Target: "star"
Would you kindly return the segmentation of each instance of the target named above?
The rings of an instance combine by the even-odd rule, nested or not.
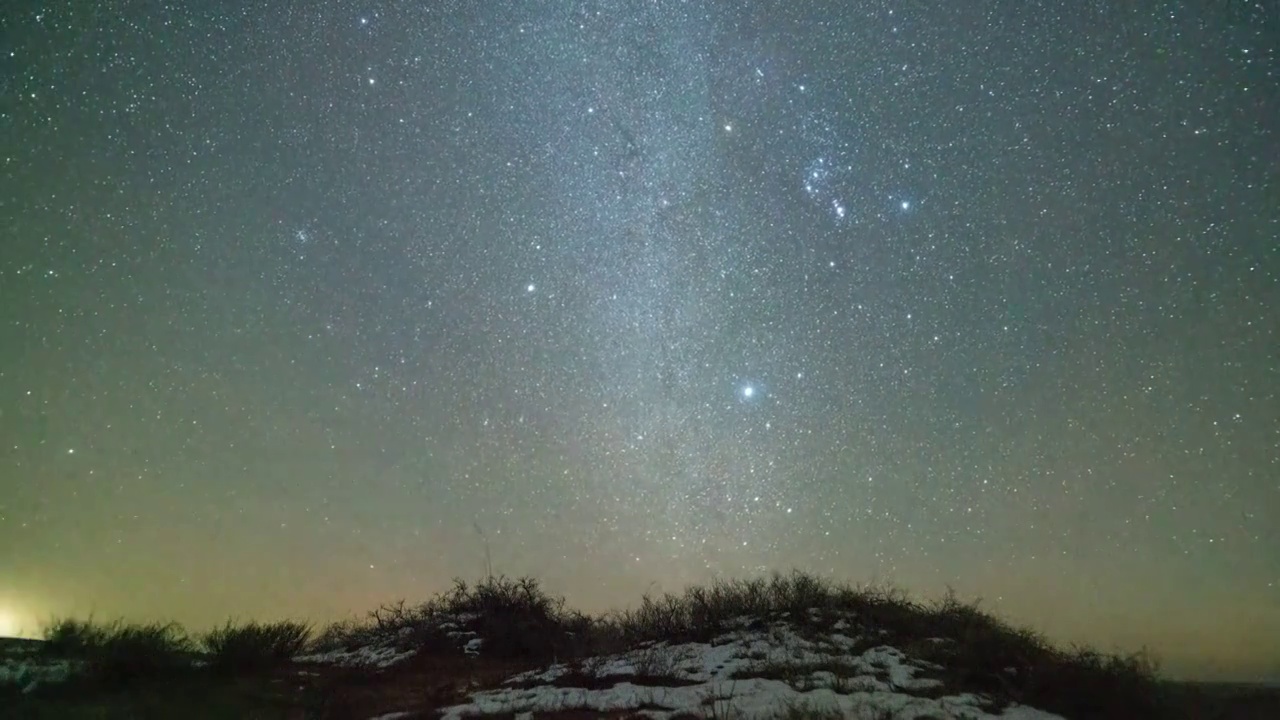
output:
[[[0,579],[0,610],[11,610],[9,594],[77,586],[58,612],[107,614],[204,625],[265,607],[326,620],[390,592],[425,600],[491,550],[448,540],[484,525],[498,574],[542,574],[584,611],[632,605],[652,580],[679,594],[686,584],[801,566],[856,583],[884,576],[995,598],[1058,640],[1164,648],[1187,676],[1217,668],[1280,669],[1275,647],[1205,640],[1260,633],[1276,613],[1276,540],[1274,294],[1280,285],[1271,116],[1223,109],[1269,107],[1267,34],[1243,3],[1200,3],[1195,13],[1138,12],[1143,33],[1053,8],[1005,22],[973,3],[901,4],[868,12],[848,3],[474,3],[359,3],[319,0],[236,11],[230,3],[172,3],[169,13],[139,13],[105,43],[91,13],[12,12],[0,157],[7,172],[0,285],[0,543],[24,563]],[[224,578],[189,575],[189,567],[237,568]],[[68,531],[124,543],[64,542]],[[440,551],[421,563],[424,539]]]

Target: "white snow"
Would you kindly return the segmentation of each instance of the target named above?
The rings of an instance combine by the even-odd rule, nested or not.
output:
[[[396,636],[387,636],[369,646],[300,655],[293,658],[295,662],[333,665],[347,667],[386,668],[403,661],[417,653],[417,648],[405,647],[414,643],[413,635],[416,630],[412,627],[402,627]],[[466,629],[466,625],[478,619],[477,614],[459,613],[440,617],[436,626],[447,638],[458,642],[466,655],[476,657],[480,652],[484,640],[474,631]]]
[[[511,677],[501,688],[472,693],[469,702],[444,709],[442,719],[450,720],[494,714],[520,714],[574,710],[635,712],[659,720],[679,714],[702,717],[773,718],[796,706],[848,718],[878,718],[887,712],[902,720],[944,717],[959,720],[1062,720],[1055,715],[1015,705],[998,716],[985,712],[983,698],[969,694],[932,698],[914,696],[912,692],[933,691],[941,685],[939,680],[915,676],[931,666],[911,660],[895,648],[882,645],[858,653],[854,648],[858,640],[838,633],[817,641],[800,636],[787,623],[775,623],[766,630],[736,631],[708,643],[654,644],[626,653],[591,659],[573,667],[561,664]],[[576,687],[570,680],[583,674],[591,677],[590,688]]]
[[[346,667],[366,667],[387,668],[416,654],[416,650],[402,650],[392,644],[361,647],[348,650],[339,650],[295,656],[293,660],[299,663],[322,664]]]
[[[69,660],[41,657],[33,653],[18,655],[0,656],[0,686],[17,685],[26,693],[32,692],[41,684],[63,682],[79,670],[78,664]]]
[[[887,716],[900,720],[1063,720],[1058,716],[1026,706],[1011,705],[998,715],[991,714],[989,698],[971,694],[942,695],[943,682],[931,677],[941,666],[911,658],[898,649],[879,641],[884,635],[855,636],[857,629],[843,619],[829,624],[823,634],[800,633],[786,617],[768,624],[743,617],[727,624],[733,630],[707,643],[646,643],[627,652],[590,658],[570,664],[561,663],[512,676],[499,686],[471,693],[465,702],[440,711],[441,720],[501,715],[532,719],[533,714],[565,711],[626,712],[658,720],[686,717],[752,720],[785,716],[790,710],[803,708],[817,716],[873,720]],[[413,631],[403,631],[365,646],[297,656],[295,662],[384,669],[415,656]],[[26,647],[0,652],[0,686],[16,685],[28,693],[43,683],[63,681],[79,670],[76,662],[48,657]],[[469,656],[479,655],[485,641],[466,626],[475,618],[447,618],[438,627]],[[403,720],[416,716],[412,711],[384,713],[370,720]]]

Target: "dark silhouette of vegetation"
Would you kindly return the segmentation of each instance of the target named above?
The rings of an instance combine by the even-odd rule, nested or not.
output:
[[[282,621],[271,623],[250,622],[236,625],[229,621],[226,625],[215,629],[201,637],[200,644],[208,656],[211,666],[226,672],[250,672],[282,664],[301,654],[308,647],[311,636],[311,627],[307,624],[294,621]]]
[[[566,609],[564,599],[547,593],[534,578],[486,577],[474,585],[460,580],[450,589],[417,606],[402,602],[381,606],[361,621],[348,621],[323,628],[313,640],[310,626],[296,621],[229,623],[193,639],[175,624],[132,625],[63,619],[48,627],[42,653],[79,662],[86,681],[117,688],[205,669],[223,675],[264,677],[302,653],[396,646],[436,663],[472,662],[477,654],[486,661],[529,668],[555,661],[568,663],[574,678],[587,678],[598,684],[610,679],[592,670],[601,654],[648,653],[655,658],[636,676],[657,687],[665,678],[680,683],[655,649],[688,642],[710,642],[731,632],[762,630],[782,621],[800,635],[818,640],[838,632],[857,641],[850,654],[880,646],[893,646],[920,663],[921,676],[941,683],[925,694],[978,693],[995,712],[1012,703],[1031,705],[1072,718],[1184,718],[1169,704],[1155,664],[1147,654],[1111,655],[1084,648],[1056,648],[1034,631],[1016,628],[952,594],[924,604],[891,587],[853,587],[799,572],[757,579],[719,581],[660,596],[646,596],[632,609],[593,617]],[[813,669],[780,667],[761,667],[757,676],[803,681]],[[857,692],[861,682],[851,674],[842,677],[839,659],[831,661],[839,692]],[[809,715],[808,709],[793,707],[790,716]]]
[[[68,658],[81,664],[83,680],[115,687],[189,671],[192,667],[194,644],[181,627],[175,623],[126,624],[120,621],[102,624],[72,619],[61,619],[52,623],[45,633],[45,654]]]

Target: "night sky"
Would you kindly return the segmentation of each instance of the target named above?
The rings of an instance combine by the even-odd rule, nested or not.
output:
[[[484,572],[487,544],[495,573],[536,576],[576,607],[600,611],[696,581],[800,568],[855,582],[891,582],[925,596],[947,588],[1058,639],[1129,651],[1149,645],[1175,676],[1280,678],[1280,58],[1280,18],[1272,3],[829,2],[192,2],[4,2],[0,30],[0,613],[29,630],[55,614],[178,620],[196,628],[233,617],[332,619],[402,597],[417,599]]]

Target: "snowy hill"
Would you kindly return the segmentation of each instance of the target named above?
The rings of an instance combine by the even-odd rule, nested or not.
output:
[[[796,717],[891,718],[939,718],[974,719],[995,717],[998,703],[974,694],[945,694],[943,681],[929,676],[938,666],[913,660],[895,648],[882,645],[859,651],[860,641],[836,631],[825,637],[805,638],[786,620],[753,630],[753,621],[743,617],[736,624],[742,628],[705,643],[649,643],[630,652],[589,658],[516,675],[498,687],[471,693],[464,703],[445,708],[441,716],[449,719],[482,716],[558,713],[567,710],[607,713],[628,713],[663,720],[676,717],[755,718]],[[998,713],[999,717],[1046,720],[1059,716],[1020,706],[1010,706]]]
[[[617,718],[747,720],[754,718],[904,720],[1268,717],[1269,696],[1248,696],[1263,715],[1216,714],[1214,697],[1167,694],[1144,656],[1111,657],[1085,650],[1063,651],[951,597],[922,605],[894,591],[852,588],[799,574],[692,588],[680,595],[645,599],[634,609],[597,618],[568,610],[531,580],[489,579],[475,586],[462,585],[420,606],[386,605],[362,620],[332,625],[313,639],[307,626],[294,622],[230,625],[203,636],[188,636],[174,625],[101,626],[68,620],[52,629],[49,644],[0,649],[0,705],[18,709],[5,717],[156,717],[407,718],[536,718],[550,720]]]

